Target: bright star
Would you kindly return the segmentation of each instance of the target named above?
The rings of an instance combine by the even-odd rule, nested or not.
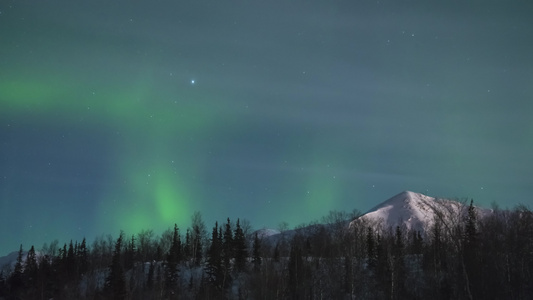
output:
[[[195,84],[195,80],[193,78],[191,81],[191,84]]]

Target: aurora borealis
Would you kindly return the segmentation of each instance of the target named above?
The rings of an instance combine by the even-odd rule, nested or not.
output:
[[[275,227],[283,220],[293,226],[320,218],[330,210],[365,211],[405,189],[437,196],[472,198],[483,206],[495,202],[504,207],[532,203],[533,185],[533,5],[526,1],[448,1],[429,3],[425,1],[168,1],[5,1],[0,6],[0,256],[31,243],[37,247],[52,240],[91,239],[102,234],[117,234],[121,228],[130,234],[149,228],[158,233],[176,223],[186,229],[194,211],[201,211],[208,226],[227,217],[250,219],[254,228]]]

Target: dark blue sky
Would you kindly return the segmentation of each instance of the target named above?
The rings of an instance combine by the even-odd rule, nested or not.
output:
[[[146,227],[160,232],[175,223],[186,228],[194,211],[201,211],[208,225],[226,218],[248,218],[256,229],[275,226],[283,220],[293,226],[320,218],[330,210],[365,211],[401,191],[410,190],[435,196],[473,198],[481,206],[496,202],[503,207],[532,203],[533,129],[533,6],[527,1],[232,1],[116,1],[5,1],[0,4],[0,204],[0,255],[18,249],[20,242],[27,248],[57,239],[63,242],[110,233],[116,235],[121,228],[131,235]]]

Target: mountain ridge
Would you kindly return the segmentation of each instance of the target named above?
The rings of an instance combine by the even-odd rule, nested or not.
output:
[[[379,204],[360,217],[350,222],[350,226],[354,226],[357,222],[367,222],[371,226],[383,230],[397,226],[404,227],[408,230],[415,230],[424,233],[429,229],[436,219],[442,218],[446,219],[455,218],[461,218],[465,216],[468,205],[460,201],[434,197],[410,191],[404,191]],[[475,208],[478,214],[486,215],[490,211],[479,207]],[[459,220],[449,220],[454,222]]]

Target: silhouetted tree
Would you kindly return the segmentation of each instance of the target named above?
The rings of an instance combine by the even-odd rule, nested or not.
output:
[[[258,235],[257,231],[254,236],[254,238],[252,248],[252,260],[253,268],[255,272],[259,272],[261,269],[262,258],[261,255],[261,241],[258,236]],[[277,254],[278,256],[278,260],[279,258],[279,250]]]
[[[165,284],[168,289],[173,290],[176,286],[178,278],[178,265],[181,260],[181,242],[179,232],[179,230],[176,223],[174,227],[171,247],[167,255],[165,265]]]
[[[89,262],[88,263],[89,256],[85,238],[83,238],[82,242],[79,247],[78,250],[77,256],[78,264],[78,271],[79,275],[83,276],[87,271],[88,270]]]
[[[245,270],[247,254],[246,239],[245,235],[242,228],[241,229],[240,221],[238,218],[236,226],[234,237],[234,247],[235,269],[237,271],[243,271]]]
[[[223,299],[237,297],[244,299],[443,299],[529,299],[533,291],[533,214],[526,206],[520,206],[511,211],[495,209],[493,213],[479,215],[471,200],[470,205],[457,205],[442,201],[443,213],[436,212],[434,221],[425,232],[407,231],[401,227],[383,228],[367,221],[355,222],[348,227],[340,213],[332,213],[325,219],[332,227],[316,224],[299,228],[291,242],[286,236],[261,239],[259,234],[247,236],[239,218],[234,227],[229,220],[225,227],[215,224],[209,243],[198,229],[189,229],[182,247],[177,225],[164,232],[160,240],[154,242],[152,230],[146,230],[125,241],[123,232],[116,241],[109,235],[96,238],[89,250],[85,239],[80,243],[71,241],[58,249],[56,240],[49,247],[45,244],[39,252],[32,246],[26,256],[21,245],[15,265],[0,269],[0,299],[177,299]],[[204,272],[189,264],[203,255]],[[193,246],[196,240],[207,246],[207,252],[193,255],[201,247]],[[201,218],[198,212],[193,219],[194,228],[201,228]],[[267,249],[274,259],[263,259],[262,247]],[[105,287],[101,287],[101,276],[106,267],[110,270],[105,276]],[[250,254],[246,252],[246,239],[252,240]],[[189,281],[189,288],[182,288],[181,282]],[[249,255],[252,265],[246,268]],[[130,284],[125,283],[125,273]]]
[[[234,246],[233,232],[231,228],[230,218],[227,218],[227,221],[223,235],[222,244],[222,257],[223,279],[223,286],[227,285],[231,282],[232,278],[230,273],[232,268],[231,264],[231,260],[234,256]]]
[[[222,263],[222,241],[221,234],[218,227],[218,222],[216,222],[214,227],[213,227],[210,247],[207,253],[207,261],[205,269],[208,277],[207,279],[211,285],[218,289],[222,289],[223,285],[223,279],[224,275]]]
[[[185,239],[185,243],[183,247],[183,257],[184,259],[188,259],[192,257],[191,251],[192,247],[191,242],[191,237],[190,228],[187,228]]]
[[[75,248],[73,243],[71,239],[69,245],[68,250],[64,264],[65,268],[66,275],[69,280],[73,280],[73,279],[77,278],[76,269],[76,257]]]
[[[108,294],[112,296],[114,300],[115,299],[125,299],[127,295],[123,268],[121,260],[121,256],[122,244],[124,236],[124,232],[120,232],[120,234],[115,244],[115,249],[113,253],[112,262],[109,268],[109,273],[105,281],[105,288]]]
[[[462,246],[462,264],[465,281],[465,287],[468,297],[472,300],[475,296],[474,291],[477,294],[476,288],[479,284],[477,279],[479,278],[479,267],[478,258],[480,254],[478,250],[478,244],[477,219],[475,208],[473,205],[473,200],[471,200],[468,210],[464,228],[464,234]]]
[[[38,271],[38,266],[37,259],[35,251],[33,244],[27,254],[26,260],[24,264],[24,275],[25,281],[28,287],[33,288],[35,288],[37,279]]]
[[[23,276],[23,248],[21,243],[19,250],[16,262],[14,268],[14,269],[9,278],[8,281],[10,288],[10,294],[14,296],[18,295],[22,290],[24,288],[25,284]]]

